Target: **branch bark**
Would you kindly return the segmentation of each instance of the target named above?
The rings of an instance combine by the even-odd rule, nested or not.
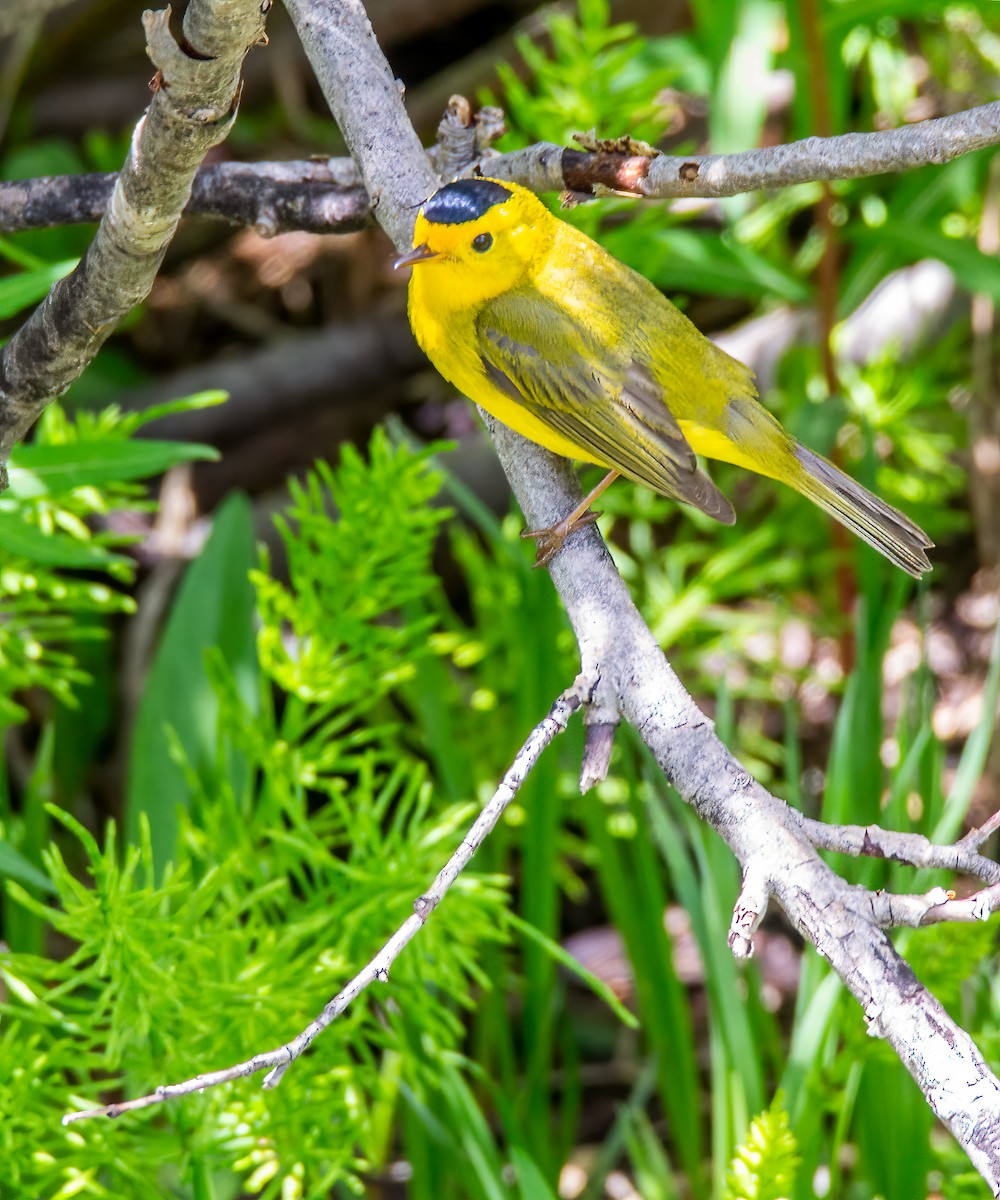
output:
[[[207,164],[197,170],[183,215],[217,218],[239,226],[252,226],[265,237],[289,231],[324,233],[354,231],[371,223],[371,205],[349,158],[318,161],[268,162],[249,164],[232,162]],[[112,173],[37,178],[0,184],[0,233],[100,221],[107,209],[118,176]]]
[[[147,295],[189,196],[195,172],[207,150],[224,138],[236,116],[243,58],[263,37],[262,0],[192,0],[185,14],[181,41],[169,29],[170,10],[144,13],[148,52],[156,67],[154,98],[134,131],[130,152],[116,183],[107,212],[84,259],[72,273],[55,285],[41,305],[5,346],[0,357],[0,492],[6,485],[6,463],[13,445],[27,432],[51,398],[63,392],[84,369],[122,317]]]
[[[1000,101],[949,116],[885,131],[817,138],[730,155],[695,155],[685,158],[656,154],[638,155],[615,149],[584,151],[542,142],[512,153],[498,154],[487,148],[501,131],[498,110],[482,109],[465,127],[468,136],[457,145],[449,139],[427,151],[443,177],[480,170],[540,192],[556,190],[601,194],[609,190],[654,199],[711,199],[757,190],[906,170],[946,161],[1000,142]],[[352,159],[330,159],[319,162],[213,164],[198,171],[185,214],[222,218],[236,224],[257,226],[265,236],[287,231],[348,232],[369,221],[373,202],[360,191],[360,174]],[[0,231],[5,232],[98,220],[104,212],[115,179],[114,175],[83,175],[41,178],[0,184]]]
[[[979,854],[972,839],[978,831],[952,845],[937,845],[922,835],[885,830],[878,826],[832,825],[803,818],[802,830],[816,848],[856,856],[876,857],[907,864],[924,869],[941,869],[973,875],[990,884],[1000,884],[1000,864]]]
[[[941,164],[966,153],[1000,143],[1000,101],[952,115],[879,132],[847,134],[828,138],[812,137],[793,143],[727,155],[693,155],[685,158],[665,155],[631,154],[611,149],[575,150],[543,142],[516,152],[486,158],[480,163],[485,174],[511,180],[537,191],[566,190],[587,193],[606,189],[652,198],[720,198],[754,190],[788,187],[800,183],[852,178],[901,171],[928,164]]]
[[[712,725],[683,688],[635,608],[596,529],[588,528],[573,537],[549,568],[569,614],[581,651],[582,677],[596,680],[595,699],[607,709],[616,709],[635,727],[678,792],[725,840],[756,887],[741,894],[740,928],[733,933],[744,936],[761,919],[764,896],[774,895],[797,930],[818,948],[863,1008],[870,1035],[886,1038],[917,1082],[936,1115],[947,1125],[996,1195],[1000,1195],[1000,1084],[974,1043],[916,978],[882,931],[869,891],[846,884],[817,856],[801,815],[759,786],[717,738]],[[570,468],[497,424],[492,430],[502,463],[530,526],[550,524],[578,504],[581,492]]]

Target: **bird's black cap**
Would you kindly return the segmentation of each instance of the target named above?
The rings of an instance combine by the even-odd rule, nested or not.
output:
[[[478,219],[494,206],[510,198],[513,192],[489,179],[466,179],[447,184],[438,190],[423,206],[422,210],[424,218],[435,224],[460,224]]]

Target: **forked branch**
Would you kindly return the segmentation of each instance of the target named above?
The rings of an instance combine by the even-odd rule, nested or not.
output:
[[[760,786],[719,741],[710,722],[683,688],[636,609],[597,530],[592,525],[573,536],[549,567],[575,632],[581,656],[582,677],[594,682],[591,700],[603,719],[619,714],[637,729],[669,779],[698,814],[720,833],[745,868],[743,929],[750,929],[770,894],[778,900],[794,926],[823,953],[862,1007],[872,1035],[886,1037],[922,1089],[931,1107],[957,1138],[996,1195],[1000,1193],[1000,1085],[973,1042],[920,983],[872,917],[869,892],[849,886],[824,863],[802,827],[802,817]],[[416,208],[436,184],[405,114],[397,86],[375,41],[360,0],[288,0],[288,6],[328,101],[372,196],[378,196],[377,218],[400,249],[410,245]],[[487,421],[502,462],[530,528],[549,526],[580,503],[580,488],[570,466],[495,422]]]

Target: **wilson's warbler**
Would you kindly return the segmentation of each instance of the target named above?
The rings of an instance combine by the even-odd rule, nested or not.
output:
[[[525,535],[539,538],[539,562],[549,561],[569,532],[593,518],[589,505],[618,472],[728,524],[736,519],[731,505],[697,464],[696,454],[733,463],[791,486],[832,515],[902,569],[917,578],[931,567],[925,552],[932,544],[920,528],[819,456],[794,440],[758,401],[751,371],[715,346],[650,283],[576,229],[553,216],[532,193],[515,184],[480,178],[446,184],[422,206],[415,223],[414,247],[394,264],[414,266],[409,286],[409,317],[418,342],[444,378],[506,425],[557,454],[611,468],[611,473],[577,510],[553,528]]]

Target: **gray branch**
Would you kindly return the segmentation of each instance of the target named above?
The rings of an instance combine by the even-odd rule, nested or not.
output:
[[[543,142],[519,151],[484,157],[480,164],[485,174],[518,182],[536,191],[567,190],[585,193],[606,189],[652,198],[721,198],[749,191],[787,187],[799,183],[847,179],[907,170],[924,165],[945,163],[963,154],[1000,143],[1000,101],[952,115],[879,132],[847,134],[828,138],[811,137],[798,142],[727,155],[693,155],[686,157],[624,153],[614,149],[575,150]]]
[[[6,485],[5,465],[13,446],[32,425],[51,398],[63,392],[82,372],[122,317],[148,294],[190,193],[194,174],[208,149],[224,139],[236,115],[243,58],[263,36],[262,0],[192,0],[184,16],[182,43],[178,44],[168,26],[169,11],[144,13],[148,52],[156,68],[154,97],[134,133],[128,157],[114,187],[109,208],[84,259],[72,273],[55,285],[41,305],[5,346],[0,357],[0,492]]]
[[[211,164],[198,168],[183,215],[222,219],[237,226],[251,226],[264,236],[293,231],[323,233],[355,231],[371,222],[371,206],[349,159],[332,159],[321,161],[267,162],[248,164],[232,162]],[[47,177],[0,183],[0,233],[100,221],[106,211],[118,176],[109,173]]]
[[[874,893],[846,884],[819,857],[797,813],[757,784],[717,738],[711,722],[686,693],[634,606],[597,531],[590,527],[573,536],[549,568],[571,619],[581,651],[583,677],[596,681],[597,698],[619,711],[636,728],[679,793],[727,842],[754,886],[742,892],[730,937],[735,949],[760,919],[768,893],[778,900],[794,927],[816,946],[862,1006],[871,1035],[886,1038],[915,1079],[936,1115],[946,1124],[995,1193],[1000,1195],[1000,1086],[975,1044],[917,979],[882,931],[883,914],[873,911]],[[582,495],[571,468],[497,424],[492,428],[500,457],[530,527],[549,525],[574,507]]]
[[[974,1043],[920,983],[872,917],[869,892],[848,886],[824,863],[803,830],[801,816],[759,785],[719,741],[710,722],[683,688],[636,609],[597,530],[590,525],[575,535],[549,567],[573,626],[597,724],[611,724],[620,715],[637,729],[663,770],[688,803],[721,834],[740,861],[750,885],[740,896],[747,911],[738,914],[742,931],[754,925],[769,894],[776,897],[795,927],[821,950],[863,1008],[870,1033],[887,1039],[913,1076],[936,1114],[951,1130],[994,1191],[1000,1195],[1000,1085]],[[286,0],[329,103],[371,195],[377,198],[376,217],[400,249],[410,246],[415,209],[437,184],[404,112],[399,90],[376,44],[360,0]],[[530,528],[546,527],[570,512],[582,496],[572,467],[493,421],[487,420],[502,462]],[[894,141],[893,165],[902,165],[906,136]],[[930,161],[940,161],[942,151],[924,146]],[[998,106],[994,106],[990,137],[996,140]],[[949,136],[946,149],[955,150],[955,138]]]
[[[802,830],[816,848],[856,856],[875,857],[907,864],[923,869],[941,869],[973,875],[989,884],[1000,884],[1000,864],[979,854],[971,841],[965,839],[950,845],[937,845],[922,835],[885,830],[878,826],[832,825],[809,819],[802,819]]]
[[[830,825],[810,819],[802,819],[802,830],[816,848],[856,856],[878,857],[924,869],[947,870],[977,877],[989,886],[959,900],[953,892],[937,887],[922,895],[904,895],[882,891],[870,894],[871,920],[881,928],[903,926],[915,928],[945,922],[967,923],[986,920],[1000,908],[1000,864],[978,853],[978,847],[995,829],[1000,817],[998,812],[979,829],[972,830],[956,843],[945,845],[935,844],[922,835],[889,831],[877,826]]]
[[[344,136],[381,225],[398,248],[409,247],[417,210],[439,184],[402,104],[402,84],[394,76],[378,44],[360,0],[285,0],[285,5],[297,29],[307,55],[333,115]]]
[[[1000,102],[892,130],[818,138],[735,154],[680,157],[630,153],[612,149],[582,151],[543,142],[512,153],[498,154],[487,148],[503,132],[501,111],[489,107],[473,115],[466,99],[452,96],[439,143],[428,151],[439,174],[446,178],[480,169],[499,178],[512,180],[537,192],[567,190],[582,193],[622,192],[649,198],[714,198],[814,181],[853,178],[945,162],[968,152],[1000,143]],[[199,169],[184,213],[255,226],[264,236],[295,230],[320,233],[353,231],[370,220],[373,201],[364,194],[353,159],[331,159],[320,162],[215,164]],[[116,177],[110,174],[49,177],[0,184],[0,232],[97,221],[104,214]]]

